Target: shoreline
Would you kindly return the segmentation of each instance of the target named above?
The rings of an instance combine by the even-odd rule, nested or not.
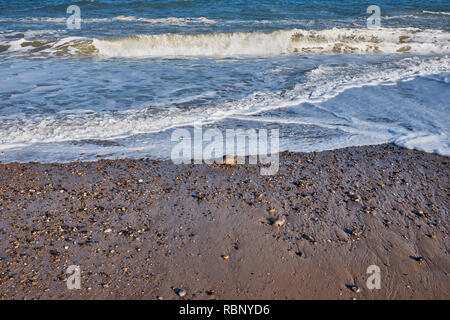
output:
[[[176,165],[169,160],[125,159],[61,163],[0,163],[0,299],[179,299],[176,289],[185,289],[187,299],[450,299],[449,213],[450,201],[448,190],[450,171],[449,157],[407,149],[391,144],[382,144],[307,153],[280,152],[279,171],[273,176],[260,176],[260,165],[210,165],[206,164]],[[68,290],[66,270],[72,264],[81,268],[81,290]],[[381,289],[367,289],[367,267],[377,265],[381,271]],[[281,226],[272,223],[280,217],[286,222]],[[360,292],[351,291],[351,286],[359,286]]]

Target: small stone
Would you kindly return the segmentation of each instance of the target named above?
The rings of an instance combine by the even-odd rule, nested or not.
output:
[[[275,213],[275,209],[271,208],[269,211],[269,213]]]
[[[181,298],[185,298],[187,294],[187,292],[185,290],[181,289],[175,289],[175,293]]]
[[[424,258],[422,257],[416,257],[415,260],[420,263],[422,263],[424,260]]]
[[[355,202],[360,202],[361,200],[361,196],[358,195],[351,192],[349,193],[348,193],[350,200],[354,201]]]
[[[355,285],[351,286],[350,285],[350,290],[351,290],[356,293],[359,293],[361,291],[359,287]]]
[[[283,216],[279,217],[279,218],[275,220],[273,224],[278,227],[283,227],[285,225],[286,221],[284,217],[285,216]]]
[[[143,179],[139,179],[138,182],[139,183],[143,183],[145,181]]]
[[[105,230],[104,233],[110,233],[113,231],[111,230],[113,229],[109,228]]]
[[[302,234],[302,238],[308,241],[313,244],[316,244],[316,240],[311,236],[304,234]]]
[[[356,239],[359,239],[362,235],[362,231],[360,230],[355,230],[357,229],[353,230],[351,233],[351,236]]]
[[[228,261],[230,257],[228,256],[230,255],[222,255],[222,259],[227,261],[227,259]]]

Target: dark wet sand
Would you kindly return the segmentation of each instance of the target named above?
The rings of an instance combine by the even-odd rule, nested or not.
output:
[[[0,297],[4,299],[179,299],[173,289],[185,289],[189,299],[450,299],[449,214],[449,158],[401,148],[393,145],[379,145],[305,154],[283,153],[280,157],[280,170],[276,176],[261,176],[257,165],[175,165],[170,162],[143,160],[105,160],[64,164],[0,164]],[[81,290],[67,290],[65,269],[70,265],[80,265],[82,281]],[[366,268],[375,264],[381,268],[381,290],[368,290]],[[271,218],[285,216],[286,224],[280,228],[270,224]],[[356,294],[346,286],[357,285],[361,291]]]

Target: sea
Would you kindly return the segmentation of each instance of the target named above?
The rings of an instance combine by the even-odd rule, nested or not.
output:
[[[391,142],[403,147],[450,156],[450,1],[382,0],[360,1],[313,0],[305,1],[283,0],[191,0],[120,1],[0,0],[0,162],[60,162],[126,158],[167,158],[171,156],[173,131],[200,123],[204,129],[278,130],[280,151],[310,152]]]

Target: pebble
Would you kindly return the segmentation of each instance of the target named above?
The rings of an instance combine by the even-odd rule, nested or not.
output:
[[[315,244],[316,242],[316,240],[312,237],[308,235],[304,234],[302,234],[302,238],[310,242],[311,243]]]
[[[355,230],[357,229],[353,230],[351,233],[351,236],[356,239],[359,239],[362,235],[362,231],[360,230]]]
[[[353,292],[358,293],[361,291],[359,287],[355,285],[351,286],[350,287],[350,288]]]
[[[187,293],[185,290],[181,289],[177,289],[175,290],[177,295],[181,298],[182,298],[186,297]]]
[[[109,228],[105,230],[104,233],[110,233],[113,231],[111,230],[113,229]]]
[[[275,220],[273,224],[278,227],[283,227],[285,225],[286,221],[284,217],[285,216],[282,216]]]
[[[349,194],[348,192],[348,194],[350,198],[350,200],[354,201],[355,202],[360,202],[361,200],[361,196],[358,195],[350,192]]]

